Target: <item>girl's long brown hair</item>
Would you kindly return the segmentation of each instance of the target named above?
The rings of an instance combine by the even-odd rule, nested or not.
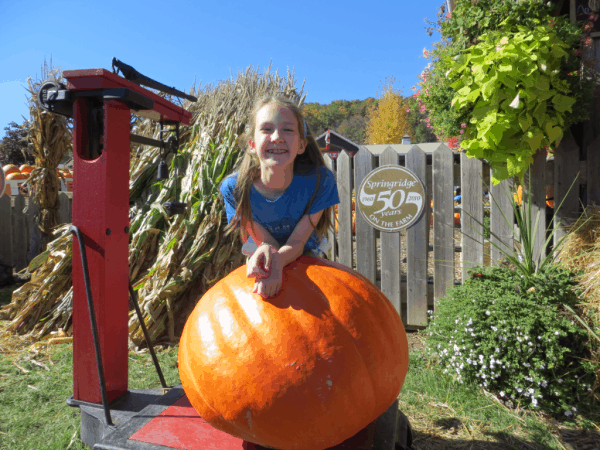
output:
[[[248,151],[248,141],[253,140],[256,126],[256,116],[260,109],[267,105],[274,105],[284,107],[292,111],[297,121],[300,138],[306,140],[307,144],[304,152],[298,155],[294,161],[294,173],[305,173],[316,169],[317,177],[317,184],[305,213],[309,213],[313,199],[320,182],[320,168],[325,166],[325,161],[314,137],[307,126],[305,135],[304,120],[302,112],[296,104],[286,97],[279,95],[271,95],[259,99],[253,109],[245,132],[240,138],[240,142],[246,145],[246,152],[235,170],[238,174],[235,196],[238,203],[234,217],[224,230],[228,234],[234,231],[238,222],[241,236],[244,242],[247,238],[247,226],[252,217],[252,213],[250,201],[251,185],[260,179],[260,163],[258,158],[255,154]],[[331,218],[332,206],[324,210],[316,226],[310,222],[320,239],[332,225]]]

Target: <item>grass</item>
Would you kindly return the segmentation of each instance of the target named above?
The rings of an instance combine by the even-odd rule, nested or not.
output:
[[[518,408],[510,409],[477,385],[470,385],[454,382],[451,376],[442,374],[440,367],[427,367],[427,361],[422,350],[413,350],[410,355],[409,370],[400,397],[400,408],[410,420],[414,435],[414,449],[439,449],[451,448],[488,449],[557,449],[600,448],[600,410],[588,411],[583,415],[579,415],[574,419],[557,421],[548,415]]]
[[[72,361],[72,344],[51,345],[39,352],[23,351],[16,354],[0,354],[0,445],[0,449],[23,450],[55,450],[59,449],[80,450],[90,450],[80,439],[80,415],[78,409],[67,406],[65,400],[73,394]],[[161,387],[149,354],[145,353],[140,354],[131,352],[129,364],[129,387],[134,389]],[[173,385],[180,384],[176,364],[178,347],[163,350],[157,349],[157,353],[167,384]]]
[[[413,448],[437,450],[461,448],[478,449],[529,449],[552,450],[600,448],[600,410],[593,411],[570,420],[557,421],[548,416],[519,408],[509,409],[479,387],[455,383],[449,375],[442,374],[440,368],[428,366],[422,350],[411,349],[409,370],[400,396],[400,408],[408,417],[413,430]],[[90,450],[80,439],[80,416],[77,408],[68,407],[65,402],[72,393],[72,343],[31,348],[23,347],[17,351],[0,353],[0,449],[23,450]],[[129,388],[137,389],[161,387],[149,353],[129,352]],[[176,385],[180,383],[176,365],[178,346],[164,349],[156,349],[167,384]],[[0,294],[0,306],[11,299],[4,293],[10,289],[1,289]]]

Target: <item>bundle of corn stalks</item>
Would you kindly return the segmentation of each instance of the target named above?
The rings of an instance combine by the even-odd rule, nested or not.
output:
[[[589,332],[590,339],[589,344],[592,360],[599,364],[596,376],[596,383],[593,390],[600,386],[600,206],[593,205],[587,208],[576,222],[570,227],[571,231],[567,235],[561,252],[560,263],[567,268],[581,273],[579,280],[579,286],[582,290],[582,318],[585,322]]]
[[[198,103],[185,102],[182,106],[193,113],[192,125],[182,127],[179,152],[167,160],[171,167],[169,180],[156,181],[157,164],[160,158],[159,149],[141,146],[132,150],[130,174],[130,220],[129,271],[130,280],[138,294],[141,308],[152,342],[176,343],[175,328],[183,322],[199,298],[211,285],[243,263],[239,239],[232,235],[225,237],[223,231],[225,220],[222,203],[218,199],[218,186],[222,179],[232,171],[244,147],[237,140],[245,128],[254,101],[264,95],[282,93],[302,105],[304,84],[297,92],[293,73],[288,72],[286,78],[271,72],[270,65],[262,75],[250,67],[233,78],[197,91],[193,88],[190,93],[198,98]],[[47,254],[31,262],[43,277],[52,274],[43,286],[24,286],[13,294],[13,302],[0,310],[0,317],[11,320],[8,331],[14,333],[30,333],[39,339],[59,327],[67,330],[70,325],[72,305],[71,272],[71,237],[63,229],[61,234],[50,246]],[[132,309],[129,322],[130,346],[142,346],[145,342],[138,319]],[[176,200],[188,205],[184,214],[169,218],[162,205],[166,202]],[[158,138],[158,126],[146,119],[137,124],[136,134]],[[58,256],[59,248],[65,253]]]
[[[48,112],[41,107],[36,94],[45,80],[62,81],[61,71],[53,68],[44,61],[41,80],[28,79],[29,105],[30,116],[28,130],[28,150],[35,158],[35,167],[26,183],[29,188],[33,187],[33,201],[40,206],[40,211],[36,218],[36,223],[47,241],[42,243],[42,251],[49,239],[53,228],[58,223],[59,198],[60,184],[57,169],[61,161],[72,148],[72,129],[67,117]]]

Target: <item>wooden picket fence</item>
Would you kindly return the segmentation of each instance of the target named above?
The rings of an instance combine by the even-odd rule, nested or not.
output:
[[[514,215],[509,196],[514,194],[513,180],[507,180],[494,187],[490,181],[490,168],[481,160],[468,158],[462,153],[454,152],[444,144],[440,144],[435,150],[426,154],[415,144],[407,154],[399,154],[390,147],[380,154],[372,154],[363,146],[352,159],[345,151],[334,161],[326,155],[326,163],[336,176],[340,202],[338,209],[339,228],[337,233],[330,232],[329,241],[335,243],[330,250],[329,257],[353,268],[379,286],[394,305],[408,329],[420,328],[427,323],[427,311],[434,308],[437,301],[444,297],[448,288],[465,280],[468,269],[478,265],[495,265],[504,256],[492,243],[504,248],[514,248],[515,236],[520,232],[514,223]],[[360,212],[357,198],[355,233],[353,233],[351,219],[353,189],[358,190],[362,181],[371,170],[384,165],[402,165],[413,171],[422,181],[426,190],[426,208],[420,220],[408,229],[401,232],[380,232],[367,223]],[[600,167],[595,168],[596,177],[586,176],[587,162],[579,160],[579,150],[574,140],[565,140],[555,152],[554,161],[546,161],[545,153],[537,155],[531,168],[532,216],[539,216],[536,234],[534,259],[545,255],[546,225],[546,184],[554,185],[555,206],[565,200],[551,225],[572,223],[583,211],[579,195],[585,191],[586,179],[596,178],[587,184],[587,192],[599,193]],[[489,188],[491,243],[484,242],[483,229],[474,219],[484,222],[484,193]],[[461,186],[462,196],[460,208],[454,207],[454,186]],[[455,252],[460,252],[460,276],[455,278]],[[430,239],[430,200],[433,200],[433,231]],[[566,233],[562,225],[554,235],[555,242]],[[454,225],[454,211],[460,211],[460,225]],[[428,277],[428,263],[433,260],[433,275]],[[405,240],[405,259],[401,260],[402,240]],[[455,240],[455,229],[460,229],[459,237]],[[576,184],[569,190],[574,179]]]
[[[43,251],[39,246],[41,232],[35,223],[35,217],[39,212],[39,206],[32,202],[30,197],[19,195],[10,197],[5,195],[0,198],[0,263],[10,266],[19,271],[27,267],[30,261]],[[60,205],[59,214],[59,224],[71,223],[72,194],[61,192],[59,196]]]

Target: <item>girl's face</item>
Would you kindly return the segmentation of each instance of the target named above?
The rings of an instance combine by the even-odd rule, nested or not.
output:
[[[256,119],[256,127],[254,133],[254,140],[249,141],[250,147],[249,151],[256,154],[260,161],[261,167],[280,168],[292,167],[296,156],[304,152],[306,144],[300,137],[299,125],[292,111],[285,107],[274,104],[267,104],[258,111]]]

